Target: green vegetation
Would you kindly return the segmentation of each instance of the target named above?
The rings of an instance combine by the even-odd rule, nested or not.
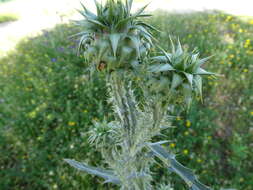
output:
[[[109,113],[110,107],[106,101],[108,95],[105,90],[104,75],[91,79],[84,68],[86,64],[82,57],[76,58],[77,42],[66,38],[79,31],[71,25],[62,25],[49,32],[44,31],[43,35],[30,39],[25,39],[17,46],[16,50],[0,60],[0,185],[0,189],[40,189],[110,189],[109,185],[101,185],[101,180],[92,176],[80,173],[69,167],[63,162],[62,158],[73,158],[84,161],[92,165],[100,165],[100,155],[88,143],[86,132],[91,128],[91,122],[95,120],[103,121],[104,117],[110,117]],[[183,15],[164,13],[156,13],[150,22],[164,32],[155,35],[162,47],[169,49],[169,35],[180,38],[182,44],[190,50],[196,46],[204,57],[215,55],[205,66],[206,69],[224,75],[216,80],[209,80],[208,85],[203,91],[204,104],[194,103],[189,113],[183,112],[175,118],[174,124],[175,128],[167,130],[167,139],[177,139],[166,147],[177,153],[178,159],[190,168],[196,169],[195,173],[199,174],[201,181],[217,190],[221,188],[234,188],[246,190],[253,189],[252,141],[253,135],[253,64],[253,21],[242,21],[234,16],[218,13],[198,13]],[[172,175],[166,176],[167,171],[160,167],[152,169],[161,173],[155,182],[166,182],[165,177],[172,178],[174,189],[186,189],[179,177]]]
[[[14,21],[18,20],[18,16],[14,14],[8,13],[4,14],[0,14],[0,23],[8,22],[13,21]]]
[[[7,2],[12,0],[0,0],[0,4],[1,3]]]

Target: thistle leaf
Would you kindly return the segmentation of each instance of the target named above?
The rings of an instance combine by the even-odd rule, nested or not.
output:
[[[200,53],[196,53],[192,55],[191,60],[193,63],[197,61],[199,54]]]
[[[162,31],[160,31],[154,27],[144,22],[140,21],[136,24],[141,25],[155,31],[160,32]]]
[[[205,70],[199,67],[194,74],[199,75],[217,75],[214,73],[205,71]]]
[[[110,182],[111,183],[117,184],[117,185],[121,183],[119,179],[115,176],[114,175],[112,171],[104,170],[102,169],[89,166],[83,163],[78,162],[74,160],[68,159],[64,159],[68,164],[75,168],[79,170],[84,171],[92,175],[95,175],[104,178],[106,183]]]
[[[87,19],[88,22],[92,23],[104,28],[107,26],[98,21],[93,19]]]
[[[192,88],[193,79],[193,75],[185,72],[183,72],[187,79],[190,84],[191,88]]]
[[[179,75],[175,73],[173,73],[172,84],[171,85],[171,89],[175,89],[176,88],[183,82],[183,78]]]
[[[198,75],[197,74],[194,78],[194,82],[198,93],[200,95],[201,101],[203,101],[202,98],[202,77]]]
[[[207,57],[199,60],[198,63],[199,66],[203,65],[205,62],[213,57],[213,55],[208,57]]]
[[[133,16],[134,17],[139,17],[147,7],[147,5],[148,7],[150,3],[147,4],[136,12]]]
[[[168,62],[168,60],[166,56],[155,56],[157,57],[152,57],[151,60],[155,62],[164,63]]]
[[[152,72],[156,72],[154,73],[168,71],[172,71],[175,69],[169,64],[158,64],[150,66],[149,71]]]
[[[163,161],[164,161],[170,171],[174,172],[180,176],[187,184],[190,188],[192,190],[211,190],[210,188],[201,183],[190,169],[185,167],[181,164],[175,159],[175,155],[167,152],[163,147],[158,144],[154,143],[148,143],[149,148],[150,148],[155,155]]]
[[[187,83],[183,83],[182,85],[183,89],[184,99],[187,106],[187,109],[189,109],[192,101],[192,87]]]
[[[69,36],[69,38],[73,38],[81,35],[88,35],[90,33],[86,32],[82,32]]]
[[[79,54],[81,50],[83,44],[89,39],[90,39],[90,38],[89,34],[84,34],[81,38],[79,42],[77,53],[78,51],[78,55]]]
[[[102,14],[102,5],[101,4],[96,1],[98,0],[94,0],[95,6],[96,6],[97,14],[98,16]]]
[[[82,2],[81,5],[85,12],[86,17],[92,19],[96,18],[96,15],[87,9],[83,4]]]
[[[140,48],[139,50],[140,45],[140,41],[137,37],[133,36],[129,36],[131,35],[127,36],[127,38],[129,38],[132,42],[136,51],[137,56],[140,57]]]
[[[126,2],[127,12],[130,13],[132,6],[133,0],[126,0]]]
[[[181,44],[178,38],[178,44],[177,49],[175,53],[179,56],[182,55],[183,51]]]
[[[109,39],[110,37],[110,39],[113,52],[114,56],[116,56],[117,49],[119,41],[121,37],[121,35],[119,34],[113,34],[111,35],[110,35]]]

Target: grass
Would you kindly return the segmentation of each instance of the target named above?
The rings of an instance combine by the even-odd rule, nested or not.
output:
[[[87,142],[87,132],[91,126],[91,120],[101,120],[105,117],[110,117],[110,107],[106,102],[107,95],[103,76],[98,75],[91,81],[86,70],[86,64],[82,57],[76,57],[76,49],[77,41],[71,40],[67,37],[78,30],[71,25],[60,25],[50,31],[44,31],[42,35],[37,37],[24,39],[13,52],[0,60],[0,168],[0,189],[36,189],[40,190],[49,189],[113,189],[106,185],[101,185],[101,180],[92,176],[80,173],[69,167],[63,162],[62,158],[73,158],[87,162],[92,165],[101,165],[100,155]],[[174,122],[174,128],[166,132],[166,139],[175,139],[166,147],[176,153],[179,160],[189,167],[194,169],[199,176],[201,181],[217,190],[221,188],[234,188],[248,190],[253,189],[252,158],[253,87],[253,41],[253,20],[242,20],[234,16],[221,13],[194,13],[185,15],[164,13],[156,13],[150,22],[164,32],[156,35],[162,47],[169,48],[169,34],[174,38],[179,37],[183,45],[191,49],[197,46],[203,56],[215,55],[205,66],[208,70],[222,74],[218,79],[209,81],[204,91],[204,104],[195,102],[189,113],[181,113]],[[152,168],[160,173],[155,182],[166,182],[171,179],[176,190],[186,188],[177,176],[168,176],[162,168]]]
[[[4,13],[6,14],[0,14],[0,23],[8,22],[13,21],[14,21],[18,20],[18,16],[14,14],[8,13]]]

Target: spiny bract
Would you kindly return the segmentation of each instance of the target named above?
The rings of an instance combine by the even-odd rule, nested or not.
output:
[[[147,6],[145,6],[135,13],[131,15],[132,0],[128,0],[124,3],[120,0],[107,0],[105,4],[101,4],[94,0],[95,2],[97,13],[95,14],[91,12],[83,5],[83,10],[79,11],[85,19],[80,21],[76,21],[83,29],[83,31],[73,36],[80,36],[79,49],[79,54],[82,50],[84,53],[84,57],[92,61],[94,65],[100,70],[106,69],[108,71],[119,69],[127,69],[135,67],[139,65],[139,58],[146,55],[152,44],[153,37],[149,30],[155,30],[155,28],[138,19],[141,17],[145,17],[152,16],[144,13],[143,12]]]

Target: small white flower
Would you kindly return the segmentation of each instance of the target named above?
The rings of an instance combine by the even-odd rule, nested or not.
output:
[[[57,189],[58,187],[57,183],[56,185],[55,183],[53,186],[53,189]]]

